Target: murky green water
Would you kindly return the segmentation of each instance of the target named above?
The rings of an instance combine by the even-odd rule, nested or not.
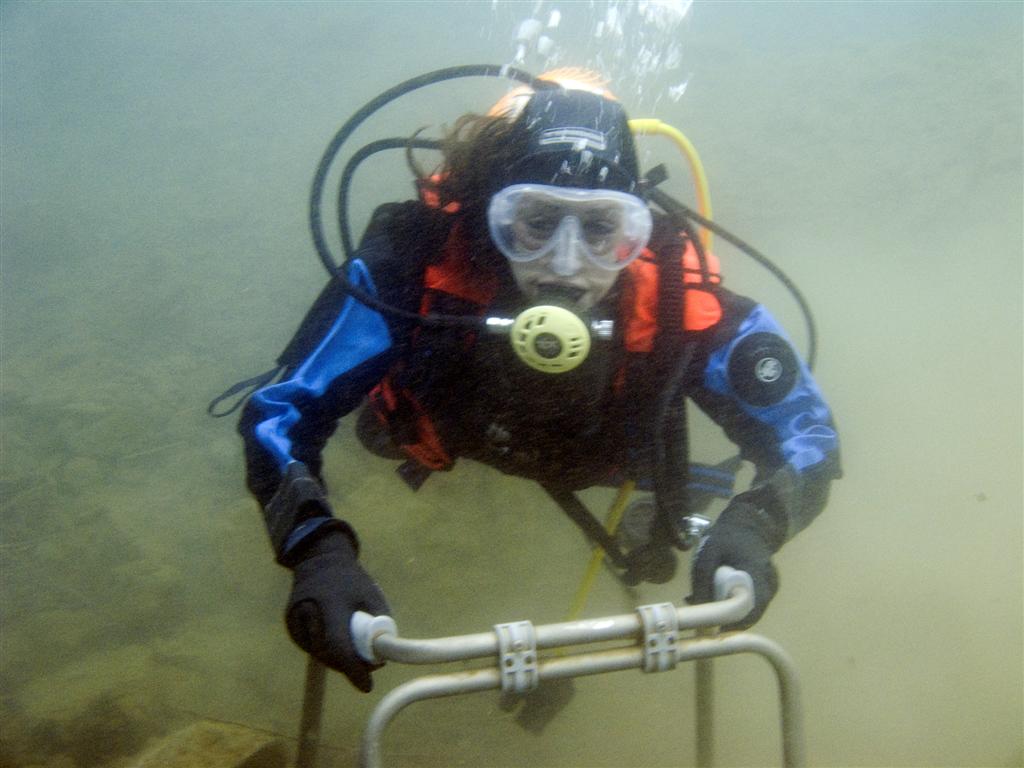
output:
[[[4,3],[1,8],[2,528],[0,532],[0,765],[118,766],[153,737],[203,716],[294,734],[305,662],[281,626],[288,575],[273,565],[257,511],[243,488],[240,447],[231,423],[207,419],[204,404],[230,382],[269,366],[323,282],[305,227],[308,184],[324,144],[350,112],[388,86],[437,66],[509,60],[513,27],[535,4]],[[828,766],[1008,766],[1022,763],[1022,20],[1020,3],[697,3],[681,30],[682,68],[618,90],[636,117],[652,114],[683,129],[703,153],[718,220],[774,257],[811,297],[822,335],[818,377],[840,421],[846,472],[825,515],[778,556],[784,587],[758,630],[784,644],[802,669],[810,763]],[[478,631],[499,620],[562,618],[585,566],[588,548],[537,488],[467,463],[413,495],[392,475],[392,465],[361,453],[345,423],[328,449],[328,477],[339,509],[363,534],[366,564],[384,585],[404,634],[422,636]],[[402,714],[385,742],[385,755],[397,766],[653,766],[693,764],[693,671],[651,678],[633,672],[581,680],[573,703],[540,738],[520,731],[489,694],[422,706]],[[758,659],[731,659],[718,664],[718,754],[722,765],[764,765],[778,760],[773,678]],[[362,724],[379,697],[410,673],[391,665],[366,698],[333,679],[327,702],[325,765],[353,766]],[[412,97],[362,139],[451,122],[463,108],[485,109],[502,86],[476,83]],[[719,248],[730,285],[764,300],[802,340],[798,316],[784,292],[744,256]],[[409,194],[400,166],[383,161],[359,180],[360,213],[389,196]],[[563,4],[561,39],[583,58],[603,49],[571,21],[592,6]],[[622,611],[626,600],[609,579],[590,598],[593,614]],[[642,602],[681,597],[686,579],[641,593]],[[720,459],[728,448],[705,425],[701,458]],[[690,72],[683,99],[658,98]],[[670,152],[644,142],[645,164]]]

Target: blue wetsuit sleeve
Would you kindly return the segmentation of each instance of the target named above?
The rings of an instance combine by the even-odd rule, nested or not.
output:
[[[809,524],[825,505],[831,480],[839,476],[839,441],[832,414],[811,374],[776,321],[763,306],[745,302],[735,302],[748,311],[728,339],[717,338],[706,359],[702,379],[693,400],[722,427],[730,439],[740,447],[742,457],[753,462],[758,471],[752,489],[742,494],[761,506],[769,508],[785,522],[787,540]]]
[[[346,295],[333,321],[303,361],[286,371],[282,380],[255,392],[246,405],[238,427],[245,444],[248,487],[265,508],[278,489],[293,463],[301,461],[313,476],[320,476],[322,448],[337,426],[337,421],[358,406],[366,395],[384,376],[393,358],[394,341],[388,325],[378,312]],[[376,296],[374,281],[365,263],[357,258],[348,267],[348,281]]]

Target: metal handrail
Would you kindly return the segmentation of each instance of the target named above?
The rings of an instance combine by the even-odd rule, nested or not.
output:
[[[351,632],[361,655],[369,662],[391,661],[414,664],[434,664],[489,657],[496,663],[480,669],[422,676],[400,685],[381,698],[371,716],[363,735],[360,765],[364,768],[381,768],[381,742],[384,730],[403,708],[417,701],[496,689],[523,693],[547,681],[639,668],[648,671],[669,670],[681,661],[702,660],[739,653],[755,653],[768,659],[777,677],[780,700],[783,766],[805,766],[802,712],[797,671],[790,657],[778,644],[757,634],[731,633],[720,636],[679,637],[679,630],[717,627],[741,620],[753,608],[753,586],[748,574],[724,566],[716,572],[716,602],[693,606],[656,605],[638,607],[636,613],[535,626],[525,622],[497,625],[492,632],[431,639],[401,638],[391,617],[355,614]],[[627,646],[588,651],[584,646],[616,640],[630,640]],[[710,737],[698,732],[698,754],[711,755]],[[537,651],[556,648],[569,649],[556,656],[539,658]],[[709,691],[697,690],[698,701],[710,702]]]

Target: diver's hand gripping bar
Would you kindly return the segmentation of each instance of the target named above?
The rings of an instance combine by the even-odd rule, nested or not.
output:
[[[356,650],[365,661],[375,664],[391,661],[413,664],[432,664],[496,656],[500,651],[500,639],[497,631],[430,639],[410,639],[398,637],[396,624],[390,616],[372,616],[364,612],[355,612],[349,627]],[[752,610],[754,603],[753,583],[749,574],[723,565],[715,573],[715,602],[691,606],[669,606],[674,610],[678,629],[718,626],[738,622]],[[645,615],[652,606],[640,606],[635,613],[534,626],[536,649],[545,649],[625,639],[635,640],[646,632]]]

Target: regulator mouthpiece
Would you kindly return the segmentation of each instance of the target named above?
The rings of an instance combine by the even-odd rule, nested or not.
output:
[[[513,348],[521,360],[534,369],[549,373],[562,373],[572,370],[582,363],[589,353],[591,342],[590,333],[585,323],[574,313],[562,307],[551,305],[539,305],[527,309],[518,315],[512,325],[510,337]]]

